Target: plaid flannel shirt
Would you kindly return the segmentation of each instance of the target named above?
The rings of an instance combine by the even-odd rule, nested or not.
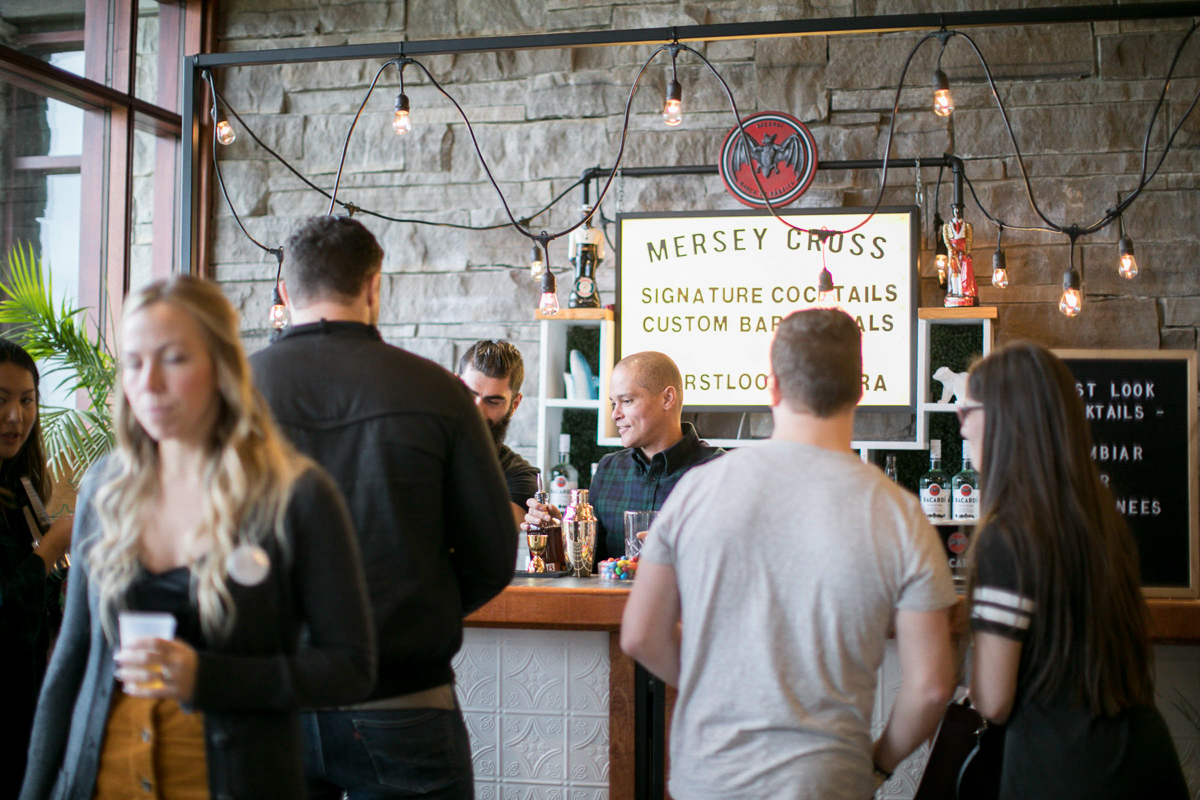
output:
[[[623,515],[626,510],[659,510],[684,474],[693,467],[706,462],[724,453],[722,449],[710,446],[700,439],[693,424],[684,422],[682,426],[684,436],[679,442],[647,460],[639,448],[628,448],[605,457],[600,461],[589,492],[589,501],[598,520],[596,555],[597,562],[606,558],[623,556],[624,552],[624,526]]]

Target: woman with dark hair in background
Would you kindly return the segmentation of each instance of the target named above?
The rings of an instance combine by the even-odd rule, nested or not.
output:
[[[987,720],[1007,724],[1000,798],[1102,799],[1108,798],[1187,798],[1187,789],[1169,732],[1155,705],[1147,609],[1139,583],[1138,551],[1126,524],[1092,460],[1090,433],[1075,381],[1065,364],[1042,346],[1016,342],[994,352],[971,368],[966,399],[958,411],[964,438],[970,441],[981,475],[982,509],[973,548],[968,592],[974,644],[970,692],[972,703]]]
[[[0,337],[0,653],[0,689],[4,711],[0,715],[0,799],[15,798],[22,781],[37,696],[46,665],[48,647],[59,617],[58,589],[61,581],[49,577],[54,566],[66,553],[71,541],[71,519],[68,514],[53,524],[36,549],[22,507],[26,498],[19,479],[27,476],[40,498],[49,500],[51,483],[46,467],[38,408],[39,375],[35,362],[22,347]]]
[[[87,472],[77,498],[74,557],[63,627],[40,695],[22,798],[32,800],[122,800],[140,796],[171,800],[269,800],[304,797],[299,709],[350,704],[368,694],[374,678],[373,639],[356,540],[344,503],[330,476],[284,441],[256,389],[241,345],[236,311],[217,285],[185,275],[151,285],[127,298],[121,328],[120,380],[114,403],[115,452]],[[128,610],[173,616],[175,635],[121,641],[119,617]]]

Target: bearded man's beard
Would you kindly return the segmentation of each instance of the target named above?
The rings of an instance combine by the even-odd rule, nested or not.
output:
[[[515,411],[513,407],[509,411],[501,420],[494,422],[487,420],[489,430],[497,450],[504,443],[512,417]]]

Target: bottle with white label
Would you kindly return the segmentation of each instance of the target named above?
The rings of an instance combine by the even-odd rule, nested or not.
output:
[[[970,444],[967,440],[962,442],[963,463],[962,470],[953,477],[951,485],[952,491],[952,519],[958,521],[977,520],[979,515],[979,477],[977,472],[972,468],[970,454]]]
[[[551,504],[562,510],[566,509],[570,502],[570,491],[578,488],[579,475],[577,470],[570,462],[570,434],[561,434],[559,440],[560,463],[552,467],[550,474],[550,486],[549,499]]]
[[[920,477],[918,486],[920,503],[923,511],[931,522],[942,522],[950,519],[951,504],[949,495],[950,482],[948,477],[941,467],[941,440],[930,440],[930,449],[931,469]]]

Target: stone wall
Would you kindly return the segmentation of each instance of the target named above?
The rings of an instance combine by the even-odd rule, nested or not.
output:
[[[1144,130],[1171,56],[1190,20],[1010,27],[970,30],[994,68],[1041,207],[1056,221],[1089,223],[1136,185]],[[1012,285],[1003,293],[988,286],[995,230],[969,201],[966,215],[976,226],[976,262],[983,303],[1001,306],[997,338],[1028,337],[1056,346],[1195,348],[1200,318],[1200,248],[1196,228],[1199,113],[1185,123],[1162,170],[1125,219],[1136,244],[1142,273],[1131,283],[1115,274],[1117,233],[1112,228],[1080,243],[1087,299],[1083,315],[1069,321],[1056,310],[1067,253],[1065,237],[1008,231],[1005,238]],[[546,203],[590,166],[612,163],[628,86],[652,47],[613,47],[434,57],[423,62],[467,110],[495,176],[518,217]],[[509,34],[925,11],[920,0],[712,0],[706,3],[588,0],[409,0],[404,2],[224,0],[218,25],[221,50],[235,50]],[[480,337],[513,338],[536,376],[537,328],[530,320],[537,292],[524,270],[530,246],[512,230],[474,232],[366,219],[387,251],[382,328],[388,339],[450,367],[465,344]],[[902,60],[920,33],[723,42],[700,46],[733,87],[741,111],[784,110],[807,122],[825,159],[880,158]],[[388,69],[360,120],[350,147],[340,197],[397,216],[486,226],[506,219],[456,113],[413,66],[405,74],[415,128],[400,140],[389,127],[397,80]],[[318,184],[331,187],[344,134],[380,63],[338,62],[225,70],[218,77],[223,93],[260,136]],[[899,111],[893,155],[934,157],[951,150],[965,159],[982,201],[1006,222],[1033,224],[1015,159],[981,70],[964,40],[954,39],[944,55],[958,110],[946,121],[931,114],[929,80],[937,48],[927,45],[914,60]],[[717,83],[684,53],[678,68],[685,91],[685,118],[679,129],[664,128],[658,115],[671,67],[663,57],[648,70],[635,99],[625,166],[711,163],[733,119]],[[220,153],[234,202],[253,235],[274,246],[304,217],[325,212],[327,204],[244,136]],[[255,348],[263,342],[275,262],[242,237],[220,198],[216,199],[212,272],[243,311],[246,339]],[[739,208],[716,176],[624,181],[624,211]],[[820,172],[800,206],[870,205],[875,199],[878,172]],[[1197,41],[1185,52],[1150,143],[1153,158],[1197,89]],[[552,230],[575,220],[580,197],[575,192],[534,224]],[[912,202],[913,170],[893,170],[884,202]],[[513,419],[512,444],[529,453],[536,417],[530,408]],[[922,257],[924,303],[939,302],[929,252]],[[611,260],[600,269],[600,290],[611,301],[614,284]],[[934,169],[925,168],[926,210],[931,213]],[[551,258],[562,265],[566,248],[554,245]],[[940,195],[943,213],[949,203],[949,183]],[[954,9],[988,4],[959,0]]]

